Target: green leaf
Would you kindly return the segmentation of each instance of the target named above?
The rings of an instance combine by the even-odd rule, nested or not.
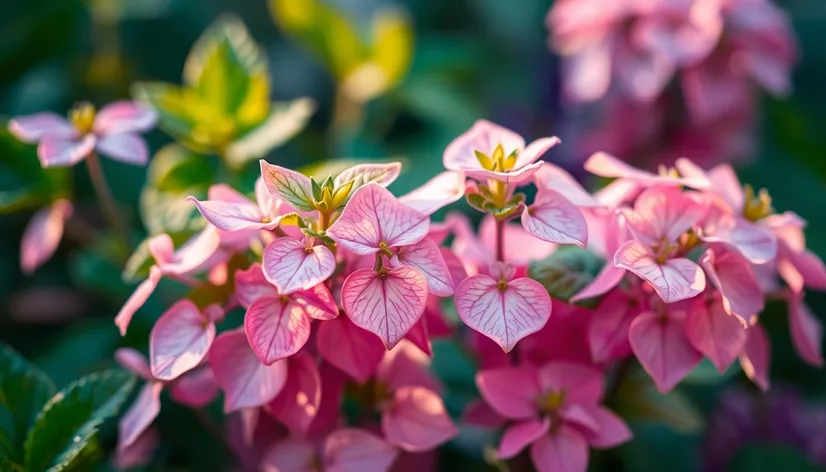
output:
[[[782,471],[811,472],[824,471],[823,467],[816,464],[807,458],[803,452],[791,446],[778,444],[752,444],[745,447],[737,454],[728,469],[733,472],[775,472]]]
[[[218,170],[215,159],[193,152],[173,143],[164,147],[157,152],[149,165],[147,181],[159,190],[173,192],[182,192],[194,187],[207,187],[217,179]]]
[[[469,205],[475,209],[482,212],[487,212],[486,207],[488,203],[484,196],[478,193],[466,193],[466,199]]]
[[[603,266],[604,262],[592,252],[575,246],[563,246],[549,256],[542,260],[531,262],[528,271],[528,275],[542,284],[552,297],[567,301],[592,282]]]
[[[411,65],[413,53],[413,27],[407,14],[403,10],[392,8],[380,11],[376,14],[372,22],[373,38],[373,59],[380,67],[384,73],[387,89],[393,88],[407,73]]]
[[[8,131],[4,124],[0,130],[0,214],[44,206],[58,198],[67,196],[70,190],[69,171],[65,168],[57,168],[43,169],[37,157],[36,146],[21,142]]]
[[[9,346],[0,342],[0,437],[4,446],[0,450],[0,454],[5,448],[7,454],[16,456],[21,453],[27,432],[34,423],[41,408],[54,393],[55,387],[51,380],[42,372]]]
[[[86,376],[74,382],[57,394],[44,406],[26,440],[25,449],[26,467],[31,472],[66,470],[81,455],[105,419],[116,415],[127,398],[135,383],[135,377],[123,371],[112,370]]]
[[[134,283],[142,280],[148,277],[150,267],[156,263],[149,250],[149,237],[141,242],[130,256],[126,263],[121,276],[122,280],[126,283]]]

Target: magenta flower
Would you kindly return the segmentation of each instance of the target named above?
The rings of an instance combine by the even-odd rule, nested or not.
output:
[[[138,134],[149,130],[156,124],[156,113],[126,100],[107,105],[97,112],[93,106],[87,103],[79,105],[72,110],[68,120],[53,113],[46,112],[12,119],[9,124],[9,130],[17,137],[26,142],[38,142],[38,154],[42,167],[73,166],[95,151],[122,162],[138,165],[145,165],[148,159],[148,149],[146,143]]]
[[[599,448],[613,447],[631,439],[631,432],[618,416],[600,404],[603,393],[603,378],[600,372],[588,367],[562,361],[550,363],[540,368],[514,367],[480,371],[476,377],[476,383],[484,400],[496,413],[514,422],[505,431],[498,450],[498,457],[503,460],[513,457],[529,446],[533,463],[539,472],[584,472],[587,468],[589,446]]]
[[[53,256],[62,238],[65,223],[71,216],[73,212],[73,206],[70,201],[63,199],[58,199],[49,206],[38,211],[29,222],[21,239],[20,258],[21,271],[26,274],[31,274]]]
[[[329,434],[323,442],[317,445],[300,439],[290,438],[279,441],[266,452],[261,465],[261,470],[284,472],[304,472],[321,468],[326,471],[347,472],[359,472],[366,471],[387,472],[398,455],[399,451],[376,435],[359,429],[343,428]]]

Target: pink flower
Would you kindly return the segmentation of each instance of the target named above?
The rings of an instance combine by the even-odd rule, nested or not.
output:
[[[191,196],[186,199],[194,203],[207,221],[222,231],[237,231],[261,229],[271,230],[278,226],[283,215],[295,211],[282,200],[273,197],[267,189],[263,179],[259,178],[255,184],[255,191],[256,203],[252,202],[239,193],[227,187],[221,194],[221,200],[208,200],[202,202]]]
[[[87,103],[82,104],[71,111],[69,121],[53,113],[46,112],[17,118],[10,121],[9,130],[20,139],[26,142],[39,142],[38,154],[42,167],[65,166],[75,165],[95,150],[114,159],[131,164],[145,165],[148,159],[148,149],[145,141],[136,134],[147,131],[155,125],[156,117],[154,111],[140,107],[132,102],[120,101],[104,106],[97,114],[94,107]]]
[[[507,459],[515,456],[528,446],[535,467],[541,472],[561,471],[570,472],[583,472],[587,469],[589,445],[598,448],[613,447],[631,439],[631,432],[618,416],[600,404],[603,393],[603,381],[601,372],[577,364],[559,361],[550,363],[540,368],[512,367],[480,371],[476,377],[476,383],[485,402],[499,415],[514,422],[506,429],[499,446],[498,455],[500,459]]]
[[[325,285],[320,283],[307,290],[300,290],[289,294],[285,294],[269,283],[262,272],[260,265],[254,264],[248,270],[236,272],[236,299],[246,310],[244,321],[244,328],[251,347],[262,363],[268,365],[297,353],[309,339],[312,319],[329,320],[338,316],[338,309],[332,295]]]
[[[325,245],[319,244],[311,237],[306,237],[301,241],[287,237],[280,237],[265,247],[262,263],[264,276],[285,295],[301,290],[309,290],[327,280],[335,272],[336,263],[335,256]]]
[[[328,435],[322,443],[316,444],[298,439],[290,438],[282,440],[273,445],[264,455],[259,469],[265,472],[304,472],[321,467],[324,471],[347,472],[359,472],[366,471],[385,472],[389,470],[398,454],[398,450],[374,434],[358,429],[342,428]]]
[[[224,313],[219,307],[213,305],[201,312],[195,304],[189,300],[183,299],[172,305],[156,322],[150,334],[149,344],[150,356],[150,365],[152,376],[159,380],[169,381],[198,366],[205,357],[215,336],[215,321],[223,319]]]
[[[687,175],[682,177],[671,170],[661,166],[659,174],[637,169],[614,157],[604,152],[597,152],[588,158],[584,165],[585,170],[601,177],[616,178],[630,180],[643,187],[660,186],[685,186],[697,189],[708,188],[712,183],[703,175]]]
[[[382,342],[375,336],[368,331],[357,326],[347,317],[340,316],[335,319],[321,323],[318,330],[317,341],[318,350],[325,360],[354,379],[359,383],[364,383],[374,374],[385,352]]]
[[[643,192],[637,199],[633,211],[626,212],[629,228],[635,238],[623,244],[614,255],[614,265],[631,272],[649,282],[663,300],[670,303],[696,296],[705,289],[705,276],[702,270],[697,264],[683,256],[687,243],[679,239],[702,217],[702,207],[675,187],[651,187]]]
[[[40,210],[32,217],[25,230],[21,241],[20,258],[21,270],[26,274],[30,274],[50,259],[56,250],[62,238],[65,223],[71,216],[73,212],[73,206],[70,201],[63,199],[58,199],[49,206]]]

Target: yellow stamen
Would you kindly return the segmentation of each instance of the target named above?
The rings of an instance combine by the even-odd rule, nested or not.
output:
[[[565,400],[565,391],[551,391],[542,395],[536,399],[536,405],[541,411],[548,414],[555,413],[560,408],[561,408]]]
[[[69,113],[69,120],[79,133],[86,134],[93,131],[96,111],[94,106],[87,102],[83,102],[72,109]]]
[[[774,209],[772,206],[772,200],[768,192],[765,188],[760,189],[755,196],[754,188],[750,185],[746,184],[744,188],[745,205],[743,211],[743,216],[750,221],[757,221],[774,213]]]
[[[678,178],[680,177],[679,173],[676,169],[672,167],[670,168],[666,166],[661,164],[658,169],[658,175],[665,177],[671,177]]]

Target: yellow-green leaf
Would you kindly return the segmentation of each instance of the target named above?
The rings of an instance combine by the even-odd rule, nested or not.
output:
[[[413,51],[413,28],[406,12],[399,9],[387,9],[376,14],[373,21],[373,59],[381,68],[385,74],[387,83],[387,89],[391,88],[405,76],[410,67]]]

